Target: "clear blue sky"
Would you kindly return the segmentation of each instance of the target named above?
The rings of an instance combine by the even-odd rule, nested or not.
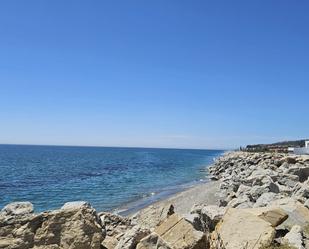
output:
[[[26,1],[2,0],[0,7],[0,143],[131,146],[198,148],[231,148],[249,143],[268,142],[309,137],[309,2],[304,0],[294,1],[279,0],[249,1],[183,1],[179,0],[131,1],[72,1],[48,0]]]

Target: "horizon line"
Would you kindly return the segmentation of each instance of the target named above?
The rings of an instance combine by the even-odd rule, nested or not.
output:
[[[45,146],[64,147],[81,147],[100,148],[126,148],[131,149],[129,148],[136,149],[167,149],[186,150],[223,150],[221,151],[235,150],[235,147],[234,149],[230,148],[231,149],[223,148],[184,148],[170,147],[166,147],[138,146],[117,146],[97,145],[71,145],[47,144],[37,144],[17,143],[0,143],[0,146],[6,145],[11,146]]]

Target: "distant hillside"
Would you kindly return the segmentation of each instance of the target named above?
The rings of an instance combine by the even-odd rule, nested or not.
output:
[[[301,139],[303,140],[286,141],[269,144],[263,144],[247,145],[245,149],[245,150],[250,151],[278,151],[287,152],[287,148],[290,147],[304,147],[305,145],[305,141],[309,140],[309,139]]]

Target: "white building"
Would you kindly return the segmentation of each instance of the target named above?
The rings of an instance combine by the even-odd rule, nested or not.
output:
[[[288,152],[290,153],[294,153],[294,147],[288,147]]]
[[[299,155],[305,154],[309,155],[309,141],[305,141],[305,147],[298,148],[294,148],[294,154],[298,154]]]

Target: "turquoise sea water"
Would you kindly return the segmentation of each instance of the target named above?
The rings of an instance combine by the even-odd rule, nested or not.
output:
[[[164,197],[207,178],[205,167],[213,162],[213,158],[218,156],[224,151],[212,150],[191,150],[169,149],[88,147],[50,146],[6,145],[0,145],[0,208],[13,201],[31,201],[34,205],[37,212],[61,207],[66,201],[83,200],[90,202],[97,210],[112,210],[123,207],[137,208]]]

